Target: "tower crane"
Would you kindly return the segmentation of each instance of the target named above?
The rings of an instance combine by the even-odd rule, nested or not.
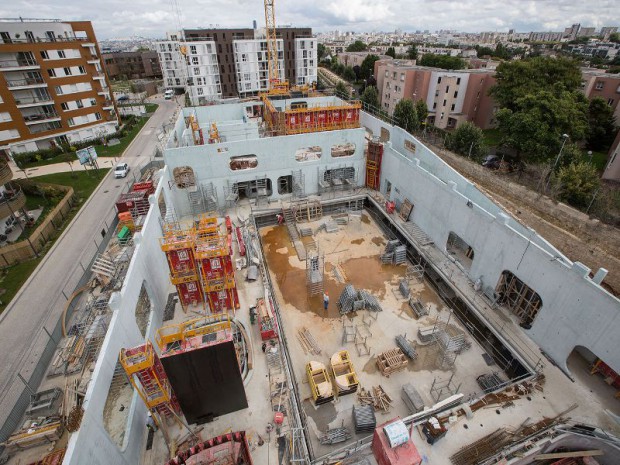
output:
[[[264,0],[266,34],[267,44],[268,66],[268,90],[270,94],[287,94],[289,91],[289,86],[286,80],[280,80],[278,66],[278,54],[276,28],[275,13],[275,0]]]

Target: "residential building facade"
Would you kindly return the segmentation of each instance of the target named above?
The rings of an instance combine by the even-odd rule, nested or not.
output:
[[[116,52],[103,53],[102,57],[104,61],[106,71],[110,79],[117,79],[121,78],[132,79],[162,79],[161,67],[159,61],[159,54],[155,51],[147,51],[125,52],[116,51]]]
[[[464,121],[469,121],[484,129],[493,127],[496,123],[495,116],[498,106],[488,94],[489,89],[495,82],[493,70],[482,69],[449,71],[441,69],[414,65],[412,61],[390,60],[375,62],[375,73],[380,100],[381,109],[392,114],[398,101],[405,98],[415,101],[422,100],[426,102],[429,112],[428,123],[442,129],[455,128]]]
[[[267,44],[264,30],[246,28],[238,29],[186,29],[179,33],[168,33],[166,41],[157,42],[157,51],[159,55],[165,87],[185,90],[189,94],[190,102],[194,105],[200,105],[223,98],[253,96],[262,91],[267,90],[268,82]],[[277,28],[278,66],[280,79],[286,79],[293,85],[309,85],[316,82],[318,61],[317,52],[317,41],[312,36],[312,30],[308,28]]]
[[[596,97],[599,97],[606,101],[609,106],[613,108],[616,121],[620,121],[620,74],[612,74],[606,73],[602,70],[594,69],[582,69],[582,88],[587,98],[590,100]]]
[[[47,149],[63,144],[95,139],[115,132],[119,122],[96,38],[91,23],[87,21],[33,20],[14,21],[10,20],[0,20],[0,152],[7,156],[11,154]]]

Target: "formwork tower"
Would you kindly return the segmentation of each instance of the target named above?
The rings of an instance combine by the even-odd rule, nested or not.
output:
[[[164,227],[164,237],[160,239],[161,250],[165,252],[170,272],[170,279],[172,284],[176,286],[180,302],[185,312],[190,305],[197,306],[200,302],[204,306],[204,300],[194,252],[196,236],[196,232],[195,228],[182,230],[179,225],[175,224],[169,224]]]
[[[236,286],[232,256],[232,249],[228,236],[220,233],[217,224],[217,217],[204,217],[199,220],[196,230],[196,239],[195,256],[198,266],[203,295],[212,312],[216,313],[239,308],[239,301]]]
[[[120,355],[120,362],[133,386],[149,409],[153,412],[157,412],[160,416],[175,417],[180,413],[180,406],[170,385],[160,360],[151,343],[147,343],[130,349],[122,349]]]
[[[306,282],[308,295],[313,296],[322,293],[324,288],[324,256],[320,254],[318,247],[307,249],[306,264]]]

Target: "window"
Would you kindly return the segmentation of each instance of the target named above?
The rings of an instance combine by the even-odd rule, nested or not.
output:
[[[97,103],[95,99],[91,99],[90,102],[91,106],[95,106]]]
[[[31,31],[25,31],[26,39],[27,37],[28,42],[35,42],[35,38],[33,32]]]
[[[510,271],[504,269],[495,290],[498,296],[497,300],[499,304],[504,305],[520,318],[522,323],[530,326],[543,304],[541,298],[538,293],[523,282]]]
[[[78,100],[75,102],[77,106],[77,108],[83,108],[84,106],[82,100]]]
[[[193,54],[197,54],[197,47],[195,45],[191,45],[193,46],[190,46],[190,53]]]
[[[68,118],[67,120],[67,124],[70,126],[74,126],[75,124],[75,122],[73,118]]]
[[[56,74],[55,69],[51,68],[53,69],[48,69],[47,71],[49,76],[52,77],[56,77]]]
[[[458,91],[455,91],[454,94],[454,98],[457,98],[458,96]]]
[[[199,88],[201,87],[197,88],[197,95],[203,95],[203,88]]]
[[[62,95],[63,93],[62,87],[60,86],[55,86],[55,93],[58,95]]]
[[[47,51],[41,51],[40,54],[43,59],[49,59],[49,55]]]
[[[61,107],[64,111],[68,111],[69,109],[68,103],[67,102],[63,102],[61,103]]]
[[[100,113],[98,112],[96,112],[95,115],[96,120],[101,120],[102,118]]]
[[[405,78],[405,74],[403,73],[401,73],[400,78],[401,82],[404,82]]]
[[[610,98],[609,98],[607,102],[609,106],[613,106],[614,102],[614,99]]]
[[[257,168],[258,164],[257,156],[253,154],[248,155],[236,156],[231,157],[229,165],[231,170],[241,170],[252,169]]]
[[[448,93],[450,88],[450,86],[446,86],[446,91],[444,92]]]
[[[192,65],[199,65],[199,58],[197,57],[192,57]]]
[[[437,105],[436,101],[433,105],[433,110],[435,110]]]
[[[446,106],[447,100],[444,99],[443,102],[443,106],[445,107]]]
[[[194,75],[199,75],[200,73],[200,68],[196,67],[194,69]]]
[[[86,74],[85,68],[83,66],[79,66],[78,69],[79,69],[79,73],[82,74]]]
[[[48,41],[53,42],[57,41],[53,31],[47,31],[46,30],[45,35]]]
[[[60,50],[56,53],[58,53],[58,57],[61,58],[66,58],[65,52],[62,50]]]
[[[320,146],[310,146],[312,147],[302,148],[296,150],[295,155],[295,160],[298,162],[306,162],[315,161],[320,159],[322,155],[322,150]]]
[[[462,78],[457,78],[456,84],[459,85],[460,85],[461,79]]]
[[[441,79],[443,78],[439,77],[438,78],[437,83],[440,84],[441,83]]]
[[[70,67],[64,67],[63,69],[66,76],[68,76],[72,75],[72,71]]]
[[[452,104],[451,107],[451,111],[454,111],[455,109],[455,104]]]
[[[602,90],[604,87],[604,82],[597,82],[595,88],[597,90]]]

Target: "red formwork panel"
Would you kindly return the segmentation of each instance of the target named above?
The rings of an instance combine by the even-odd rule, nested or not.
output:
[[[183,248],[185,249],[170,250],[165,252],[166,254],[170,270],[173,275],[176,273],[181,273],[195,270],[195,263],[193,249],[191,248]]]
[[[199,281],[190,281],[190,282],[178,284],[176,287],[180,302],[184,308],[188,307],[190,305],[197,305],[203,302],[203,298],[201,289]]]
[[[180,452],[173,458],[167,462],[166,465],[173,465],[184,464],[195,465],[200,463],[230,465],[253,465],[249,444],[244,431],[234,432],[213,438],[198,444],[189,449]]]
[[[200,264],[202,269],[202,272],[206,279],[212,279],[221,277],[224,275],[229,275],[234,274],[234,269],[231,256],[222,256],[224,257],[205,258],[200,260]]]
[[[217,313],[227,310],[239,309],[240,305],[236,288],[228,289],[220,291],[206,292],[206,299],[212,312]]]

